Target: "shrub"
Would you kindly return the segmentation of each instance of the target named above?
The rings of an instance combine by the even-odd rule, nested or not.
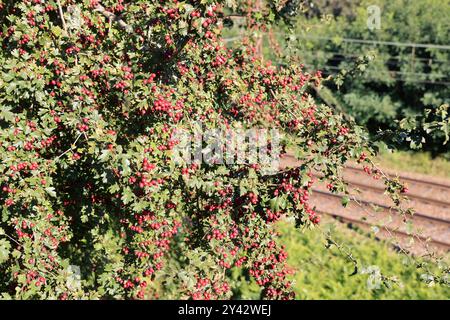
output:
[[[224,10],[229,3],[236,12],[248,15],[248,28],[255,30],[282,18],[277,0],[259,11],[234,1],[197,0],[185,1],[43,1],[39,0],[3,1],[1,6],[0,97],[0,151],[1,193],[0,292],[6,297],[25,299],[38,298],[155,298],[151,283],[157,277],[170,277],[170,284],[180,297],[202,299],[231,297],[231,288],[226,275],[233,265],[247,270],[262,289],[262,298],[285,299],[293,297],[292,285],[286,276],[286,253],[271,225],[282,216],[294,217],[298,226],[319,223],[319,217],[308,204],[312,168],[328,177],[331,190],[344,190],[344,184],[338,177],[338,169],[350,158],[364,160],[365,136],[359,127],[350,125],[331,109],[315,103],[307,90],[320,84],[320,73],[309,75],[294,63],[284,67],[275,67],[261,61],[250,38],[235,50],[228,50],[221,39]],[[179,143],[175,134],[180,129],[194,135],[198,123],[207,129],[276,128],[286,133],[283,149],[296,145],[303,166],[273,174],[265,174],[262,166],[248,161],[242,164],[178,163],[173,161],[174,150]],[[164,267],[168,254],[183,254],[183,266],[175,273]],[[403,190],[398,183],[389,188],[394,194]]]
[[[427,284],[421,280],[428,272],[424,269],[417,269],[410,259],[400,255],[391,249],[389,244],[367,236],[366,232],[356,229],[350,229],[344,224],[324,219],[322,226],[324,230],[331,230],[335,240],[349,248],[356,259],[360,262],[358,275],[354,275],[354,264],[334,246],[326,248],[326,235],[311,229],[301,234],[287,222],[278,223],[277,228],[282,234],[280,240],[285,243],[288,254],[288,264],[296,269],[293,286],[298,299],[399,299],[403,300],[412,299],[447,299],[450,288],[431,283]],[[255,299],[259,297],[258,286],[253,282],[247,280],[237,271],[234,278],[240,285],[235,292],[235,298]],[[383,283],[380,274],[395,277],[396,283]]]

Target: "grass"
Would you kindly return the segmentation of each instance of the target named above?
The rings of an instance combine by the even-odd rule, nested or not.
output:
[[[442,157],[432,158],[430,154],[425,152],[415,152],[397,151],[393,153],[385,152],[379,155],[378,159],[382,166],[390,169],[408,172],[426,174],[441,177],[450,178],[450,161],[449,161]]]
[[[354,265],[334,246],[328,249],[325,245],[325,236],[317,230],[310,230],[303,233],[293,227],[290,223],[282,222],[278,226],[283,235],[280,240],[287,248],[289,255],[288,264],[296,269],[294,288],[298,299],[448,299],[450,295],[450,288],[436,284],[430,287],[420,279],[424,271],[415,267],[409,259],[395,252],[385,243],[366,236],[348,228],[344,225],[333,220],[325,220],[323,228],[333,228],[333,236],[334,240],[345,245],[356,259],[361,263],[358,274],[351,276],[354,270]],[[239,290],[235,297],[242,299],[257,299],[259,295],[259,288],[236,270],[234,276],[240,285]],[[371,275],[360,272],[365,269],[380,270],[383,275],[397,278],[398,282],[388,287],[381,283],[378,287],[370,287]]]

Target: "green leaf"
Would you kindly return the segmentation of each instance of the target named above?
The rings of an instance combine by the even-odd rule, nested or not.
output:
[[[280,198],[278,197],[274,197],[276,198],[271,199],[269,203],[270,205],[270,209],[275,212],[279,210],[280,204]]]
[[[51,28],[52,33],[58,37],[61,36],[61,35],[63,31],[59,26],[55,26]]]
[[[9,242],[5,239],[0,239],[0,264],[1,264],[7,261],[9,257],[11,246]]]
[[[11,109],[4,106],[0,106],[0,119],[3,119],[10,122],[14,120],[14,114],[9,110]]]
[[[350,200],[349,197],[345,196],[343,198],[342,196],[341,202],[343,207],[347,207],[348,204]]]
[[[110,151],[108,150],[103,150],[102,149],[101,154],[99,157],[100,162],[104,162],[108,159],[110,155]]]
[[[126,204],[130,203],[133,199],[134,197],[134,193],[133,195],[132,191],[128,188],[124,190],[122,197],[122,201]]]
[[[53,187],[49,187],[45,188],[45,191],[52,197],[56,197],[56,195],[55,188]]]

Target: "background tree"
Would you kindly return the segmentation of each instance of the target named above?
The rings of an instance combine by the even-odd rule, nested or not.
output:
[[[374,59],[369,63],[354,77],[347,75],[347,79],[337,86],[331,82],[324,84],[333,91],[339,105],[360,124],[366,126],[375,137],[379,130],[396,129],[396,120],[421,115],[426,108],[435,110],[449,101],[449,46],[448,21],[446,13],[450,10],[450,1],[423,0],[369,1],[362,0],[349,2],[317,1],[311,2],[308,14],[310,27],[305,26],[304,20],[299,22],[294,32],[297,36],[297,54],[301,56],[308,70],[322,69],[325,75],[339,75],[342,70],[352,70],[358,58],[370,54]],[[439,154],[448,155],[444,131],[438,130],[424,134],[426,142],[422,147],[435,155]],[[381,10],[381,29],[369,29],[367,25],[368,13],[367,8],[372,5],[378,5]],[[409,144],[404,140],[401,148],[408,148]],[[278,38],[282,43],[284,37],[280,34]],[[286,28],[280,32],[286,33]]]

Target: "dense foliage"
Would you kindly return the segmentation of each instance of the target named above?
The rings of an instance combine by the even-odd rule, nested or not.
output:
[[[367,0],[343,1],[325,0],[321,1],[310,1],[312,8],[307,14],[313,27],[307,29],[303,21],[294,29],[298,37],[297,46],[305,64],[311,69],[319,67],[328,75],[340,74],[342,70],[351,70],[360,56],[369,55],[375,58],[355,76],[348,75],[339,85],[339,91],[331,81],[328,85],[338,99],[338,105],[349,114],[353,116],[358,123],[367,127],[374,136],[381,130],[392,130],[396,128],[396,120],[423,114],[425,109],[436,109],[449,101],[449,51],[448,15],[450,4],[449,0],[389,0],[371,1]],[[422,147],[436,154],[444,154],[449,150],[442,144],[446,138],[441,130],[435,130],[424,135],[427,143]],[[375,5],[380,8],[380,29],[371,29],[368,25],[371,21],[369,7]],[[282,28],[281,33],[287,32]],[[279,39],[284,39],[280,34]]]
[[[411,260],[394,252],[389,245],[373,238],[366,237],[367,233],[357,229],[352,230],[342,223],[323,220],[323,227],[327,232],[331,232],[337,241],[344,244],[361,263],[360,274],[352,276],[354,269],[353,263],[334,246],[328,249],[326,247],[326,235],[311,229],[301,234],[289,224],[284,222],[277,225],[282,235],[280,240],[285,243],[288,254],[288,264],[295,267],[294,288],[297,299],[398,299],[402,300],[417,299],[448,299],[450,288],[432,283],[424,283],[422,279],[427,277],[427,270],[415,267]],[[256,284],[248,281],[236,273],[235,281],[240,281],[239,289],[235,293],[237,298],[252,299],[258,298],[258,289]],[[383,273],[396,278],[394,283],[384,283],[382,277]]]
[[[233,50],[226,49],[222,39],[224,9],[247,15],[248,30],[256,30],[286,17],[282,1],[275,1],[256,10],[246,2],[205,0],[175,1],[125,1],[121,0],[49,1],[36,0],[2,1],[0,5],[1,42],[0,61],[0,202],[2,209],[0,228],[0,291],[5,298],[156,298],[153,279],[160,277],[167,279],[165,286],[174,290],[180,298],[209,299],[230,297],[233,290],[226,277],[232,266],[246,270],[261,288],[263,298],[286,299],[294,296],[286,265],[286,253],[271,225],[284,216],[294,217],[297,226],[310,226],[319,222],[319,217],[308,204],[313,168],[329,178],[329,188],[337,192],[346,188],[339,177],[339,168],[349,159],[367,161],[365,136],[358,126],[351,125],[332,109],[315,103],[309,90],[320,85],[320,73],[310,75],[294,63],[284,67],[276,67],[261,61],[250,38]],[[194,135],[194,120],[205,128],[222,129],[245,128],[278,128],[287,135],[282,144],[284,149],[294,146],[303,164],[299,167],[268,175],[258,163],[227,164],[213,163],[175,163],[172,152],[179,142],[173,135],[180,128]],[[403,189],[399,183],[386,181],[392,197],[397,202]],[[181,262],[176,270],[165,264],[167,256],[177,252]]]

